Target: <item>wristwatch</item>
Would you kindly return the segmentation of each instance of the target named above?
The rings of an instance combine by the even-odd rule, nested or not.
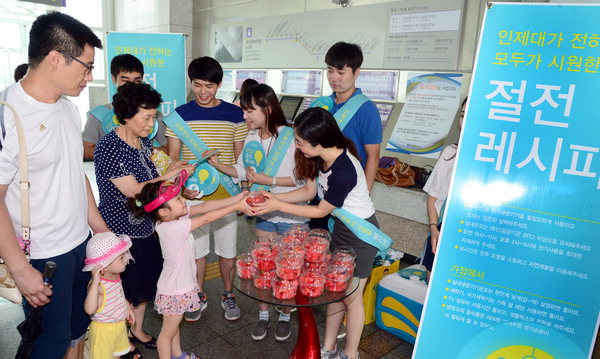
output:
[[[273,178],[271,186],[273,187],[276,186],[276,176],[271,177]]]

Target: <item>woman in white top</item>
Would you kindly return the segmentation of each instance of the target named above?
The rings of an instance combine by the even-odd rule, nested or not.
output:
[[[457,151],[457,144],[451,144],[444,149],[423,189],[428,194],[427,207],[429,222],[430,235],[427,241],[422,263],[427,268],[429,277],[432,269],[434,257],[436,252],[440,234],[441,224],[442,207],[447,198],[456,157]],[[462,123],[464,116],[464,112],[467,99],[466,97],[461,104],[461,112],[458,126],[462,127]]]
[[[295,163],[294,158],[296,150],[292,134],[287,147],[280,150],[279,156],[284,156],[274,175],[270,176],[256,171],[253,167],[246,168],[243,163],[243,156],[251,142],[260,143],[266,159],[274,151],[278,150],[277,142],[284,129],[289,126],[286,120],[276,95],[270,86],[263,84],[258,84],[248,88],[241,96],[240,103],[249,132],[244,143],[245,149],[239,157],[236,165],[227,165],[220,162],[217,156],[213,156],[209,159],[209,163],[218,170],[230,176],[236,181],[247,181],[254,184],[270,186],[269,192],[278,194],[292,191],[303,186],[303,182],[297,181],[294,176]],[[283,235],[293,224],[306,223],[308,218],[278,211],[256,217],[256,233],[257,237],[275,234]],[[270,324],[267,304],[259,303],[259,320],[251,334],[253,340],[261,340],[265,338]],[[277,341],[284,341],[288,339],[291,333],[289,322],[290,316],[290,307],[284,307],[278,321],[275,337]]]

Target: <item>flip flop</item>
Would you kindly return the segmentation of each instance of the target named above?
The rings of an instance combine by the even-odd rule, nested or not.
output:
[[[134,344],[138,343],[144,346],[145,348],[155,350],[157,349],[156,338],[155,338],[151,336],[151,339],[147,341],[142,341],[135,336],[130,329],[129,332],[129,336],[131,340]]]
[[[143,357],[141,354],[141,353],[138,348],[133,349],[135,350],[129,352],[125,354],[120,357],[121,359],[143,359]],[[137,358],[136,357],[136,355],[140,355]]]
[[[200,356],[196,355],[195,353],[191,352],[182,351],[182,355],[178,357],[176,357],[172,356],[172,359],[201,359]]]

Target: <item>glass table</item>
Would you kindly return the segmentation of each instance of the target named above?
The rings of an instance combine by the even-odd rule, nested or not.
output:
[[[233,285],[239,292],[255,300],[269,304],[292,307],[296,307],[298,312],[299,328],[297,342],[288,359],[320,359],[320,343],[319,336],[312,307],[316,306],[325,305],[341,301],[355,292],[359,285],[359,280],[356,276],[349,280],[346,290],[342,292],[333,293],[325,289],[323,294],[318,297],[307,297],[301,293],[299,288],[294,299],[278,299],[273,296],[271,289],[259,289],[253,286],[253,279],[242,279],[237,276],[234,266],[231,275]]]

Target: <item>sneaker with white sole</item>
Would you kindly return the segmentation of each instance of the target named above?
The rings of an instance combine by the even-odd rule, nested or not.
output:
[[[349,356],[344,353],[343,350],[339,350],[336,356],[331,357],[331,359],[349,359]],[[360,359],[360,356],[358,352],[357,353],[354,359]]]
[[[332,359],[336,357],[337,357],[338,353],[337,346],[332,351],[326,350],[324,346],[321,346],[321,358],[324,359]]]
[[[270,322],[267,320],[259,320],[253,329],[251,333],[251,336],[253,340],[258,341],[262,340],[266,337],[268,330],[270,326]]]
[[[231,292],[226,292],[222,297],[221,305],[224,311],[224,315],[226,319],[231,321],[239,319],[241,315],[240,309],[236,302],[234,294]]]
[[[186,312],[184,315],[184,319],[189,322],[195,322],[199,320],[200,320],[202,312],[207,309],[207,299],[205,293],[201,296],[198,294],[200,298],[200,309],[196,311],[190,312]]]
[[[291,326],[289,321],[285,321],[279,320],[276,327],[275,337],[276,341],[281,341],[279,342],[285,341],[290,337],[291,333]]]

